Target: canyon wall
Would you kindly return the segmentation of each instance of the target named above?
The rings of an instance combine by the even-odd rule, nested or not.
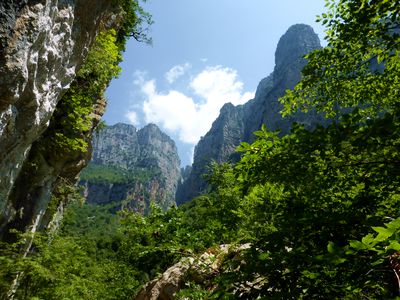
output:
[[[165,209],[175,204],[175,194],[181,177],[180,170],[180,161],[175,143],[171,138],[164,133],[154,124],[150,124],[138,130],[132,125],[120,123],[112,126],[108,126],[95,135],[93,143],[93,158],[87,169],[82,172],[80,184],[84,187],[84,194],[88,203],[93,204],[113,204],[115,210],[123,208],[146,214],[152,202]]]
[[[230,103],[225,104],[221,109],[219,117],[215,120],[209,132],[203,137],[195,147],[194,158],[191,173],[185,181],[179,188],[177,194],[177,203],[180,204],[188,201],[199,195],[208,186],[202,175],[208,172],[208,167],[211,161],[222,162],[236,161],[240,156],[234,151],[241,142],[250,142],[254,140],[253,132],[260,129],[262,124],[266,124],[267,128],[272,131],[279,130],[284,134],[289,134],[292,122],[304,124],[306,128],[313,128],[317,124],[323,124],[327,122],[322,116],[312,112],[305,114],[300,112],[283,119],[280,112],[283,108],[278,99],[283,96],[287,89],[292,89],[301,78],[301,71],[306,63],[304,56],[313,50],[320,48],[320,42],[318,37],[310,26],[302,24],[298,24],[290,27],[284,35],[279,40],[275,54],[275,67],[273,72],[259,83],[255,97],[243,105],[235,106]]]
[[[37,144],[49,126],[51,118],[62,96],[72,83],[100,29],[115,26],[113,9],[109,0],[28,0],[20,1],[12,0],[0,2],[0,233],[5,231],[5,228],[15,226],[22,230],[29,226],[34,230],[41,224],[53,189],[57,181],[62,177],[74,178],[84,164],[76,162],[86,159],[84,157],[73,157],[55,158],[56,154],[42,148]],[[104,99],[96,99],[97,103],[93,107],[93,127],[97,123],[105,104]],[[91,131],[81,133],[90,141]],[[24,168],[30,172],[20,172]],[[31,155],[36,161],[27,158]],[[37,149],[32,153],[33,148]]]

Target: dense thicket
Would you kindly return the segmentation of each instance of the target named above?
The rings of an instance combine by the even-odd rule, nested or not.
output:
[[[37,250],[31,257],[13,258],[10,246],[1,255],[3,266],[14,266],[25,273],[21,299],[33,297],[48,299],[127,299],[133,296],[140,286],[184,256],[200,253],[210,247],[224,243],[251,244],[249,250],[244,250],[241,260],[224,263],[218,276],[203,285],[189,285],[181,294],[190,299],[329,299],[389,299],[399,296],[400,216],[400,167],[399,72],[400,68],[399,1],[327,0],[328,12],[319,17],[327,27],[327,47],[310,54],[300,84],[282,98],[287,113],[314,108],[335,119],[327,128],[319,127],[310,132],[296,125],[291,134],[282,137],[264,127],[255,133],[258,138],[253,144],[241,144],[242,159],[236,164],[215,165],[209,179],[212,188],[208,193],[181,207],[163,212],[152,206],[152,212],[147,218],[125,210],[116,216],[108,213],[107,209],[76,204],[70,207],[60,232],[36,240]],[[237,295],[238,284],[259,282]],[[10,269],[2,268],[2,279],[10,275]]]
[[[130,36],[134,36],[139,41],[150,42],[146,35],[146,26],[151,23],[151,18],[141,7],[138,0],[113,0],[112,8],[115,14],[113,29],[99,28],[100,32],[93,44],[83,65],[77,73],[75,79],[58,103],[47,130],[32,147],[20,176],[21,181],[31,178],[32,174],[37,174],[44,156],[50,165],[54,166],[54,161],[59,157],[60,165],[67,161],[72,166],[75,161],[77,165],[69,174],[70,170],[54,171],[53,176],[58,176],[53,192],[53,197],[47,209],[45,218],[54,214],[59,204],[68,202],[68,191],[72,190],[68,181],[74,178],[80,167],[77,163],[86,159],[89,146],[88,140],[97,123],[101,109],[96,108],[99,103],[105,104],[104,92],[112,78],[117,77],[121,69],[118,65],[122,59],[121,53],[125,48],[125,43]],[[6,245],[1,249],[4,265],[0,266],[3,275],[0,294],[5,296],[11,285],[11,281],[17,277],[20,278],[25,276],[13,261],[19,259],[20,250],[29,248],[16,243],[12,252]],[[42,188],[41,181],[48,180],[48,175],[41,179],[42,174],[38,174],[38,189]],[[15,225],[19,228],[25,227],[24,221],[17,220]],[[8,241],[14,240],[14,233],[6,233]],[[31,194],[32,201],[37,200],[37,195],[36,191]],[[20,244],[24,244],[32,239],[23,237]],[[19,294],[14,297],[19,298],[28,297],[29,294]],[[37,253],[45,253],[44,250]],[[25,191],[20,192],[22,196]]]

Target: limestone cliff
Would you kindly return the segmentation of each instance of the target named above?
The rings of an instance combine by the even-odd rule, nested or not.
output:
[[[77,72],[86,58],[100,28],[114,26],[112,15],[113,8],[109,0],[67,0],[63,1],[53,0],[26,0],[16,1],[0,1],[0,234],[8,226],[24,229],[29,225],[33,231],[43,223],[43,217],[53,189],[60,177],[73,179],[84,164],[85,157],[55,157],[56,153],[49,153],[37,143],[50,124],[50,120],[57,107],[59,101],[74,79]],[[104,99],[98,99],[93,108],[93,117],[92,126],[96,124],[105,104]],[[86,140],[90,139],[91,130],[81,133]],[[30,172],[20,172],[24,168]],[[27,159],[30,155],[36,159]]]
[[[240,262],[236,270],[238,273],[245,264],[243,252],[250,248],[251,244],[235,245],[224,244],[209,249],[201,255],[185,257],[165,271],[159,276],[146,284],[133,299],[136,300],[172,300],[177,298],[176,295],[179,291],[188,287],[194,282],[203,288],[211,292],[219,287],[215,282],[215,278],[222,276],[229,271],[229,266],[231,266],[233,261]],[[236,296],[241,299],[248,299],[248,292],[253,289],[257,289],[267,280],[255,272],[251,281],[241,282],[232,288]]]
[[[242,141],[244,133],[243,106],[236,107],[230,103],[226,103],[221,109],[219,117],[214,121],[210,130],[199,142],[195,148],[194,155],[194,162],[189,174],[186,178],[179,186],[176,196],[178,204],[182,203],[189,199],[193,198],[198,193],[206,188],[207,185],[202,176],[207,173],[209,164],[212,160],[219,163],[229,161],[234,158],[234,153],[237,146]]]
[[[313,50],[321,47],[319,39],[310,26],[301,24],[291,26],[288,30],[280,39],[275,54],[275,67],[273,73],[261,80],[256,92],[255,98],[244,104],[236,107],[229,103],[223,106],[218,117],[210,130],[199,142],[195,148],[194,160],[191,173],[179,189],[177,193],[177,203],[182,203],[188,201],[198,195],[206,188],[206,183],[202,176],[207,170],[209,163],[213,160],[219,163],[237,159],[238,155],[234,153],[237,146],[243,141],[250,142],[254,139],[253,132],[260,129],[262,124],[266,124],[269,130],[280,130],[284,134],[288,133],[293,122],[303,123],[308,128],[312,128],[317,123],[322,124],[326,122],[323,117],[312,112],[307,114],[299,113],[284,119],[279,115],[282,107],[278,100],[284,93],[286,89],[292,89],[300,79],[302,67],[307,63],[303,56]]]
[[[120,123],[101,130],[94,140],[93,158],[90,165],[81,174],[81,183],[85,188],[84,192],[88,203],[101,204],[115,203],[117,209],[122,207],[142,213],[147,213],[151,200],[165,209],[174,204],[175,195],[180,176],[180,162],[175,143],[154,124],[150,124],[139,130],[130,125]]]

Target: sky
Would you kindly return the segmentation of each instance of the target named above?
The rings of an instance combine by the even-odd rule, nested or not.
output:
[[[155,123],[176,142],[183,167],[191,163],[195,144],[208,132],[224,103],[242,104],[253,98],[258,83],[273,71],[275,50],[279,39],[291,25],[302,23],[311,25],[322,41],[324,34],[321,25],[315,22],[316,16],[323,13],[325,1],[320,0],[148,0],[143,5],[144,9],[151,14],[154,22],[150,27],[149,34],[153,41],[151,45],[139,43],[133,39],[129,40],[124,55],[124,60],[121,64],[122,72],[118,78],[113,80],[106,92],[108,104],[104,119],[109,126],[119,122],[133,124],[138,130],[149,123]]]

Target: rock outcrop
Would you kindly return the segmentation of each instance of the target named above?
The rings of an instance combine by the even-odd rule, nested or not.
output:
[[[223,263],[228,261],[232,263],[233,260],[237,261],[239,269],[242,253],[243,251],[250,248],[250,243],[238,246],[230,245],[222,245],[208,249],[206,252],[196,257],[183,257],[180,261],[169,268],[159,277],[147,283],[139,292],[134,299],[137,300],[171,300],[176,299],[176,293],[185,288],[191,283],[199,284],[202,288],[209,291],[213,291],[217,286],[213,281],[216,277],[228,271],[233,272],[227,268]],[[236,295],[245,296],[247,290],[256,288],[262,285],[264,279],[255,274],[255,278],[253,282],[246,282],[246,286],[242,284],[232,288]]]
[[[105,128],[94,138],[93,158],[87,170],[82,171],[80,184],[85,187],[84,193],[88,203],[97,204],[106,204],[115,203],[117,209],[124,207],[144,214],[148,212],[149,206],[152,201],[164,209],[169,207],[175,203],[175,195],[178,183],[181,177],[180,172],[180,161],[175,143],[154,124],[150,124],[137,131],[134,126],[120,123]]]
[[[50,196],[52,188],[63,171],[73,178],[83,165],[75,162],[81,161],[82,157],[60,159],[57,163],[51,161],[55,158],[42,152],[39,158],[43,164],[36,167],[35,174],[25,174],[29,181],[21,178],[21,170],[27,163],[27,159],[35,142],[39,139],[48,127],[52,116],[62,95],[70,85],[88,53],[100,27],[113,26],[111,17],[113,9],[111,2],[104,0],[68,0],[64,1],[52,0],[21,0],[0,1],[0,206],[0,234],[10,222],[18,222],[20,229],[31,226],[33,231],[41,224]],[[101,114],[104,100],[100,99],[94,109],[96,115]],[[88,140],[91,132],[86,132],[86,136]],[[95,117],[93,125],[97,122]]]
[[[288,133],[293,122],[303,123],[307,128],[311,128],[318,124],[323,124],[327,121],[321,116],[313,112],[306,114],[300,112],[284,119],[280,114],[282,106],[277,100],[284,95],[286,89],[292,89],[300,79],[302,69],[306,63],[303,55],[321,47],[319,39],[310,26],[301,24],[291,26],[288,30],[280,39],[275,54],[275,67],[273,72],[259,83],[256,93],[255,98],[243,105],[235,106],[229,103],[223,106],[218,117],[210,130],[199,142],[196,146],[192,170],[186,181],[181,185],[177,193],[177,204],[183,203],[190,200],[200,194],[207,185],[203,177],[206,172],[211,161],[215,161],[219,163],[227,161],[236,161],[239,156],[235,152],[236,147],[242,142],[250,142],[254,140],[253,132],[260,129],[262,124],[266,124],[267,128],[272,131],[279,130],[284,134]]]

